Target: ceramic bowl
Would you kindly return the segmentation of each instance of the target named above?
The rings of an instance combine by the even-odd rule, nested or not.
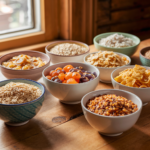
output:
[[[13,126],[18,126],[26,124],[30,119],[31,119],[38,113],[42,106],[43,100],[44,102],[44,97],[45,89],[43,85],[35,81],[27,79],[11,79],[9,80],[5,80],[0,82],[0,88],[8,83],[13,82],[18,82],[30,84],[36,86],[40,89],[42,90],[42,95],[38,98],[30,102],[19,104],[0,104],[0,119],[4,121],[7,124]]]
[[[48,65],[49,67],[50,62],[50,58],[44,53],[36,51],[20,51],[18,52],[9,53],[5,55],[4,54],[1,58],[0,56],[0,68],[3,75],[8,79],[20,78],[29,79],[37,81],[38,80],[42,77],[42,73],[43,69],[45,69]],[[8,61],[10,59],[15,56],[21,55],[19,54],[23,54],[28,55],[34,57],[40,57],[42,60],[47,62],[46,65],[43,66],[38,68],[27,70],[15,70],[3,67],[2,64],[2,62]]]
[[[141,48],[140,55],[140,60],[142,64],[142,65],[146,66],[150,66],[150,59],[147,59],[144,55],[144,54],[146,51],[150,50],[150,47],[146,47],[142,49]]]
[[[113,71],[114,69],[115,71],[116,67],[114,68],[108,68],[100,67],[96,67],[98,68],[100,72],[100,76],[99,80],[102,82],[107,83],[111,83],[111,74]],[[124,66],[130,65],[131,64],[131,60],[129,56],[125,55],[126,54],[117,53],[118,55],[122,57],[126,57],[127,59],[128,61],[129,59],[129,63],[126,65]],[[89,62],[86,61],[88,57],[90,57],[91,54],[99,53],[97,52],[92,52],[94,53],[87,54],[84,58],[84,62],[87,63]],[[117,67],[117,68],[121,68],[119,67]]]
[[[59,41],[53,42],[46,46],[45,51],[47,55],[51,58],[51,63],[54,64],[62,62],[82,62],[85,60],[83,60],[85,55],[88,53],[89,53],[90,49],[88,45],[84,43],[76,41],[68,40],[62,40],[64,41]],[[54,54],[50,52],[50,49],[59,44],[63,44],[64,43],[76,44],[84,47],[88,49],[89,50],[85,53],[79,55],[71,56],[65,56]]]
[[[131,56],[134,54],[137,49],[137,48],[140,43],[140,39],[138,37],[131,34],[119,32],[110,32],[106,33],[100,34],[95,37],[94,37],[93,41],[95,46],[98,50],[104,50],[117,52],[122,53],[126,55]],[[115,48],[103,46],[99,44],[99,40],[103,38],[105,38],[113,34],[114,34],[117,33],[129,38],[130,38],[134,41],[135,45],[130,47],[120,48]]]
[[[125,131],[129,129],[135,124],[139,117],[142,109],[142,103],[140,98],[134,94],[133,93],[121,90],[107,89],[103,90],[99,90],[91,92],[87,94],[83,97],[81,101],[81,105],[83,110],[84,115],[89,124],[101,134],[108,136],[117,136],[121,134]],[[114,94],[122,96],[128,99],[133,101],[138,106],[138,110],[135,112],[131,114],[123,116],[105,116],[96,114],[90,111],[86,108],[86,103],[87,105],[88,100],[92,98],[104,94]]]
[[[150,88],[138,88],[126,86],[119,83],[114,80],[115,77],[119,75],[119,71],[120,72],[126,69],[130,68],[134,68],[134,65],[128,65],[130,66],[125,66],[114,70],[111,75],[111,78],[114,89],[119,89],[128,91],[135,94],[136,95],[142,100],[143,104],[149,102],[150,102]],[[144,67],[149,70],[150,70],[150,67],[142,66]]]
[[[50,66],[44,69],[42,75],[43,73],[43,79],[44,83],[51,94],[60,100],[60,102],[68,104],[76,104],[80,103],[83,96],[87,93],[94,90],[98,84],[99,82],[99,74],[100,74],[99,70],[95,67],[88,64],[82,63],[72,62],[69,62],[65,63],[61,63]],[[77,67],[82,66],[84,70],[86,70],[92,72],[96,72],[97,76],[96,78],[90,81],[82,83],[76,84],[70,84],[58,83],[47,79],[45,76],[48,75],[51,70],[55,70],[58,67],[63,67],[69,64],[74,66],[72,67]]]

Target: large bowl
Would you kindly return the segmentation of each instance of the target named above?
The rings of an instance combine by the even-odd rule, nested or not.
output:
[[[100,76],[99,80],[102,82],[107,83],[111,83],[111,74],[113,71],[114,70],[117,68],[123,67],[121,66],[119,67],[110,68],[100,67],[96,67],[98,68],[100,72]],[[126,57],[127,59],[128,61],[129,59],[129,63],[124,66],[126,66],[131,64],[131,60],[129,56],[125,55],[126,54],[117,53],[118,55],[122,57]],[[84,58],[84,62],[87,63],[89,62],[86,61],[88,57],[90,57],[91,54],[94,54],[99,52],[94,52],[92,53],[87,54]]]
[[[8,83],[13,82],[18,82],[30,84],[38,87],[42,91],[42,95],[38,98],[32,101],[26,103],[18,104],[0,104],[0,119],[4,121],[7,124],[13,126],[18,126],[26,124],[30,119],[31,119],[38,113],[42,106],[43,100],[44,102],[44,97],[45,89],[43,85],[35,81],[26,79],[12,79],[8,80],[2,81],[0,83],[0,88]]]
[[[142,49],[141,48],[140,55],[140,60],[142,64],[142,65],[146,66],[150,66],[150,59],[147,59],[144,55],[144,54],[146,51],[150,50],[150,47],[146,47]]]
[[[53,42],[46,46],[45,51],[47,55],[51,58],[51,63],[54,64],[64,62],[83,62],[84,57],[88,52],[89,54],[90,49],[88,45],[84,43],[76,41],[68,40],[62,40],[64,41],[59,41]],[[85,53],[78,55],[72,56],[68,56],[58,55],[50,52],[50,49],[59,44],[63,44],[64,43],[76,44],[84,47],[88,49],[89,50]]]
[[[121,84],[114,80],[115,77],[119,75],[119,71],[120,72],[124,70],[129,68],[133,68],[136,66],[132,65],[128,65],[130,66],[125,66],[117,69],[112,72],[111,77],[112,82],[114,89],[119,89],[128,91],[135,94],[136,95],[142,100],[143,104],[149,102],[150,102],[150,88],[139,88],[126,86]],[[149,70],[150,70],[150,67],[142,66],[144,67]]]
[[[99,77],[100,73],[98,69],[95,67],[88,64],[82,63],[72,62],[69,62],[65,63],[61,63],[50,66],[43,70],[43,79],[44,83],[51,94],[60,100],[60,102],[68,104],[76,104],[80,103],[83,96],[87,93],[94,90],[98,84],[99,82]],[[48,75],[51,70],[55,70],[58,67],[63,67],[69,64],[72,65],[75,67],[77,67],[82,66],[84,70],[90,71],[92,72],[96,72],[97,76],[96,78],[90,81],[84,83],[74,84],[70,84],[58,83],[47,79],[45,76]]]
[[[0,57],[0,68],[3,75],[8,79],[21,78],[35,80],[35,81],[39,80],[42,76],[42,72],[48,65],[49,67],[50,62],[50,58],[44,53],[36,51],[21,51],[17,52],[9,53]],[[44,61],[46,61],[46,65],[43,66],[38,68],[27,70],[15,70],[3,67],[2,64],[2,62],[8,61],[10,59],[15,56],[21,55],[19,54],[23,54],[28,55],[32,57],[39,57]]]
[[[84,115],[89,124],[101,134],[103,134],[109,136],[117,136],[121,134],[125,131],[129,129],[135,124],[139,117],[142,109],[142,103],[140,98],[134,94],[126,91],[120,90],[108,89],[104,89],[106,90],[99,90],[91,92],[87,94],[82,98],[81,103]],[[87,102],[94,97],[101,95],[103,95],[104,94],[114,94],[122,96],[128,99],[128,100],[132,100],[138,106],[138,110],[135,112],[131,114],[123,116],[105,116],[96,114],[88,110],[86,107]]]
[[[100,34],[95,37],[94,37],[93,41],[95,46],[98,50],[104,50],[117,52],[125,54],[129,56],[132,56],[135,52],[136,51],[138,46],[140,43],[140,39],[138,37],[131,34],[119,32],[110,32],[106,33]],[[99,44],[99,40],[103,38],[105,38],[113,34],[114,34],[117,33],[129,38],[130,38],[134,41],[135,45],[130,47],[119,48],[107,47]]]

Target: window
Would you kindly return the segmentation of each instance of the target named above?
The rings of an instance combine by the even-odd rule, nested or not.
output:
[[[34,51],[34,45],[36,48],[37,44],[42,45],[42,52],[44,49],[44,45],[53,40],[61,39],[65,39],[76,40],[84,42],[90,44],[92,43],[93,35],[93,10],[94,1],[92,0],[35,0],[0,0],[7,8],[5,11],[9,11],[8,16],[7,23],[7,27],[0,30],[0,51],[10,50],[23,47],[22,48],[30,46]],[[18,20],[14,17],[15,15],[11,9],[15,9],[17,16]],[[5,22],[0,20],[0,26]],[[23,1],[25,7],[23,10],[22,6]],[[20,14],[22,17],[18,17]]]
[[[36,44],[43,42],[46,42],[58,38],[58,11],[58,0],[0,0],[0,16],[1,18],[3,15],[3,21],[0,17],[0,50],[6,50]]]
[[[22,35],[39,31],[41,30],[40,27],[40,1],[38,0],[34,1],[28,0],[1,0],[0,3],[0,21],[1,19],[0,28],[0,38],[2,39],[15,36]]]

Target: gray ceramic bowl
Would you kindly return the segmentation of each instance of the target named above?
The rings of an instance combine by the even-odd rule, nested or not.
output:
[[[44,69],[42,75],[43,73],[43,79],[44,83],[51,94],[60,100],[60,102],[68,104],[75,104],[80,103],[83,96],[87,93],[91,91],[95,90],[95,89],[99,82],[99,77],[100,73],[98,69],[95,67],[88,64],[82,63],[72,62],[68,62],[66,63],[61,63],[50,66]],[[72,67],[77,67],[82,66],[84,70],[90,71],[92,72],[96,72],[97,76],[96,78],[90,81],[84,83],[74,84],[68,84],[58,83],[47,79],[45,76],[48,75],[51,70],[55,70],[58,67],[63,67],[69,64],[74,66]]]
[[[93,41],[95,46],[98,50],[105,50],[117,52],[125,54],[129,56],[132,56],[135,52],[137,49],[137,48],[140,43],[140,39],[138,37],[131,34],[120,32],[110,32],[106,33],[100,34],[95,37],[94,37]],[[99,44],[99,40],[103,38],[105,38],[113,34],[114,34],[117,33],[129,38],[131,38],[135,43],[135,45],[130,47],[120,48],[115,48],[103,46]]]
[[[91,92],[87,94],[82,98],[81,103],[84,115],[89,124],[101,134],[109,136],[117,136],[121,134],[125,131],[129,129],[135,124],[139,117],[142,109],[142,103],[140,98],[134,94],[126,91],[120,90],[108,89],[104,89],[106,90],[99,90]],[[138,106],[138,110],[135,112],[131,114],[123,116],[105,116],[96,114],[90,111],[86,108],[86,103],[87,105],[88,100],[96,96],[102,95],[105,94],[114,94],[122,96],[128,99],[133,101]]]
[[[26,124],[30,119],[31,119],[38,113],[42,106],[43,100],[44,102],[44,97],[45,89],[43,85],[35,81],[26,79],[11,79],[9,80],[1,81],[0,83],[0,87],[6,85],[7,83],[14,82],[18,82],[30,84],[36,86],[42,90],[42,95],[38,98],[30,102],[19,104],[0,104],[0,119],[4,121],[7,124],[13,126],[18,126]]]
[[[119,71],[120,72],[126,69],[130,68],[134,68],[134,65],[128,65],[130,66],[125,66],[114,70],[111,75],[111,78],[114,89],[119,89],[123,90],[128,91],[135,94],[136,95],[142,100],[143,104],[149,102],[150,102],[150,88],[138,88],[126,86],[119,83],[114,80],[115,77],[119,75]],[[144,67],[149,70],[150,70],[150,67],[142,66]]]
[[[47,55],[51,58],[51,63],[54,64],[62,62],[82,62],[85,60],[83,60],[85,55],[88,53],[89,53],[90,49],[88,45],[84,43],[76,41],[68,40],[62,40],[64,41],[59,41],[53,42],[46,46],[45,51]],[[79,55],[71,56],[67,56],[57,55],[50,52],[50,49],[55,46],[59,44],[63,44],[64,43],[76,44],[84,47],[88,49],[89,50],[85,53]]]
[[[107,83],[111,83],[111,75],[112,71],[116,69],[116,67],[114,68],[107,68],[101,67],[97,67],[101,73],[100,74],[100,79],[98,79],[102,82]],[[129,63],[126,65],[124,66],[130,65],[131,64],[131,60],[129,56],[125,55],[126,54],[116,53],[120,56],[123,57],[123,56],[127,58],[128,61],[129,59]],[[95,52],[87,54],[84,58],[84,62],[87,63],[89,62],[86,61],[88,57],[92,54],[98,53],[99,52]],[[117,67],[117,68],[121,68],[119,67]]]
[[[0,57],[0,68],[2,73],[7,79],[20,78],[35,80],[35,81],[39,80],[42,76],[42,72],[48,65],[49,67],[50,62],[50,58],[44,53],[36,51],[21,51],[17,52],[9,53]],[[34,57],[40,57],[42,60],[47,62],[46,65],[42,66],[43,67],[27,70],[15,70],[3,67],[2,64],[2,62],[8,61],[10,59],[15,56],[21,55],[19,54],[23,54],[28,55]]]
[[[140,60],[142,64],[142,65],[146,66],[150,66],[150,59],[147,59],[144,55],[144,54],[146,51],[150,50],[150,47],[146,47],[142,49],[141,48],[140,55]]]

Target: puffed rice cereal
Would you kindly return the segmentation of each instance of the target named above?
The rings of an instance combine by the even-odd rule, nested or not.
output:
[[[11,82],[9,83],[4,86],[0,87],[0,103],[5,104],[17,104],[29,102],[36,99],[41,96],[42,92],[39,88],[33,85],[32,85],[25,83],[15,82]]]
[[[111,35],[105,38],[102,38],[99,42],[99,44],[107,47],[112,47],[116,48],[127,47],[134,46],[135,45],[134,41],[130,38],[125,37],[122,35],[120,35],[116,33],[116,34]]]

